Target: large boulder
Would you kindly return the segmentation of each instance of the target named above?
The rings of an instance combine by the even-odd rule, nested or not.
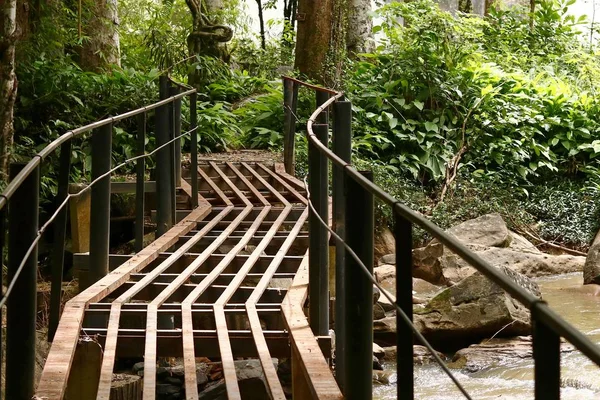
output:
[[[422,307],[416,307],[414,311],[414,321],[415,325],[423,335],[442,349],[454,349],[478,342],[482,339],[497,334],[501,336],[529,335],[531,327],[529,310],[507,294],[498,286],[480,273],[475,273],[455,285],[441,291]],[[540,293],[537,284],[528,278],[505,267],[500,267],[501,271],[522,287],[539,297]],[[384,326],[379,326],[380,331],[385,331]]]
[[[509,230],[499,214],[495,213],[464,222],[451,228],[446,232],[452,235],[490,264],[497,267],[504,266],[530,277],[535,277],[581,271],[585,262],[585,257],[566,255],[552,255],[541,252],[531,243],[521,236]],[[421,278],[438,285],[451,285],[473,274],[475,269],[436,240],[432,240],[427,246],[413,250],[413,272],[415,277]]]

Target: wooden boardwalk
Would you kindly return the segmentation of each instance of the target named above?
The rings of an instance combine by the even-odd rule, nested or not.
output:
[[[183,358],[185,399],[198,399],[198,384],[196,374],[196,357],[206,357],[222,363],[228,399],[243,399],[236,374],[235,359],[252,358],[260,360],[270,399],[285,399],[284,389],[271,358],[292,358],[292,392],[295,399],[337,399],[342,397],[328,364],[309,326],[304,310],[308,287],[307,227],[308,211],[303,183],[283,172],[283,165],[265,165],[255,162],[203,162],[199,169],[199,207],[191,211],[166,233],[66,304],[36,393],[39,399],[111,399],[111,384],[118,358],[144,357],[143,400],[156,399],[156,373],[159,357]],[[93,360],[78,356],[85,338],[92,338],[100,344],[102,352],[95,366]],[[75,373],[86,394],[79,394],[70,387]],[[184,181],[182,189],[191,195],[190,186]]]

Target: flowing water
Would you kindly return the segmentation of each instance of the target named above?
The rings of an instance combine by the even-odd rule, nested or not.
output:
[[[538,281],[543,297],[556,312],[596,343],[600,344],[600,298],[577,290],[581,286],[582,278],[580,273],[540,279]],[[459,370],[452,371],[473,399],[489,399],[520,400],[533,399],[533,361],[530,359],[517,361],[509,360],[501,366],[492,367],[475,373],[469,373]],[[566,387],[561,389],[561,399],[577,400],[600,399],[600,369],[578,352],[562,353],[561,362],[561,377],[571,382],[576,381],[589,388]],[[450,380],[436,364],[415,367],[415,398],[426,400],[447,400],[462,399],[463,397]],[[374,385],[374,399],[396,399],[396,383],[389,385]],[[394,365],[384,365],[384,368],[394,369]]]

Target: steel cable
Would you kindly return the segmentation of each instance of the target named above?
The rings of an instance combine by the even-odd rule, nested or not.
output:
[[[19,276],[23,269],[27,259],[29,258],[35,247],[39,242],[44,232],[57,217],[60,212],[68,203],[70,198],[78,197],[90,189],[91,189],[94,184],[105,178],[117,170],[130,163],[139,159],[149,157],[153,155],[158,151],[189,134],[196,131],[199,127],[197,126],[171,139],[148,153],[130,158],[93,180],[88,186],[75,193],[69,194],[59,206],[54,213],[39,230],[35,238],[22,259],[20,264],[10,282],[4,295],[0,301],[0,308],[4,306],[13,289]]]
[[[442,369],[449,377],[460,391],[467,399],[472,400],[472,398],[457,379],[448,368],[430,344],[425,338],[417,329],[412,322],[392,297],[376,280],[365,265],[351,247],[324,222],[313,206],[306,178],[304,178],[304,183],[307,194],[307,202],[312,212],[322,226],[326,228],[339,244],[343,245],[346,250],[359,265],[365,274],[380,291],[395,307],[397,312],[402,318],[406,324],[410,326],[419,342],[425,346]]]

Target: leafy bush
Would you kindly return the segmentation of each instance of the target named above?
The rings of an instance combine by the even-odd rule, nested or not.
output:
[[[349,68],[348,95],[355,105],[354,148],[362,157],[382,160],[426,184],[434,184],[444,192],[462,168],[480,175],[497,175],[523,182],[545,172],[578,173],[598,165],[600,150],[599,100],[593,95],[600,75],[600,61],[586,53],[578,41],[575,28],[577,21],[567,14],[564,2],[542,1],[536,10],[533,31],[529,29],[529,15],[517,9],[509,11],[493,11],[488,19],[461,14],[453,15],[442,11],[430,0],[387,4],[380,10],[385,22],[374,30],[382,30],[386,36],[384,44],[371,54],[366,54]],[[399,17],[406,21],[405,26],[398,23]],[[581,56],[584,65],[575,62]]]

